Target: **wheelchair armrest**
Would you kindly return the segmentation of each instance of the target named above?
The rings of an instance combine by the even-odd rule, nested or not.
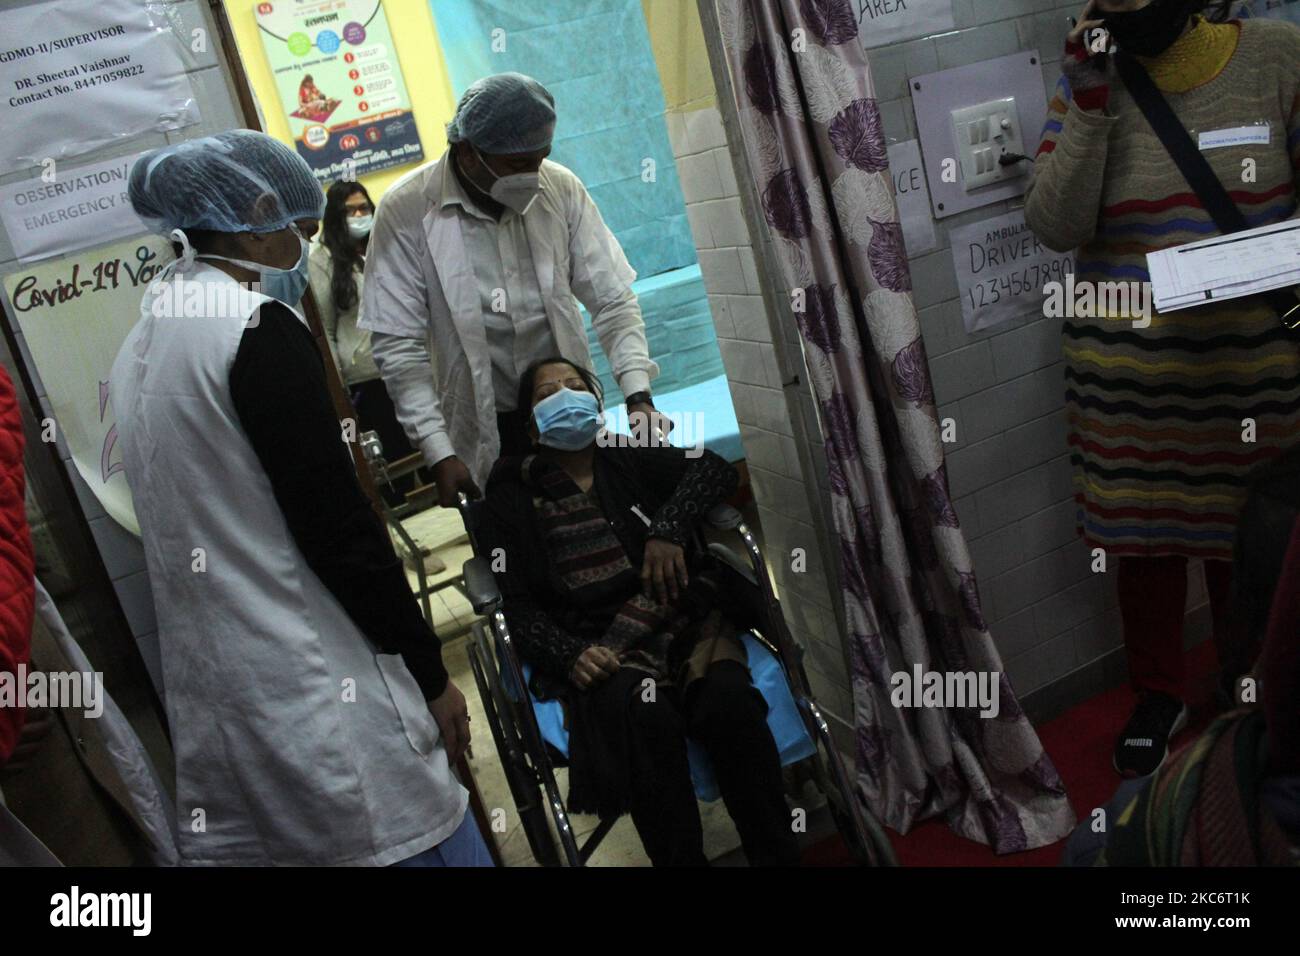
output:
[[[720,503],[712,508],[705,516],[705,522],[711,527],[721,530],[730,530],[739,526],[743,520],[741,513],[735,508],[725,503]]]
[[[488,611],[497,609],[501,605],[502,598],[488,559],[480,556],[475,556],[466,561],[463,567],[463,576],[467,593],[472,607],[476,614],[482,614]]]

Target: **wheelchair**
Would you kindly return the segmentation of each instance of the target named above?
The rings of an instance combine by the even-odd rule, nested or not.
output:
[[[602,818],[580,846],[559,788],[554,770],[567,762],[567,733],[562,730],[557,701],[538,702],[529,689],[530,668],[522,661],[507,626],[502,600],[488,557],[480,552],[477,537],[482,501],[472,502],[461,492],[458,505],[475,555],[462,567],[465,591],[476,614],[487,619],[474,624],[467,655],[521,824],[534,859],[542,866],[584,866],[618,818]],[[743,638],[756,684],[769,704],[769,721],[784,764],[809,777],[825,796],[833,820],[857,865],[895,865],[892,848],[878,822],[858,800],[823,715],[813,697],[801,659],[802,655],[787,627],[757,541],[737,510],[725,504],[715,507],[705,519],[709,527],[738,533],[747,560],[722,543],[707,543],[708,551],[746,582],[753,598],[752,617],[762,623]],[[701,751],[690,744],[693,781],[700,799],[716,799],[716,790]]]

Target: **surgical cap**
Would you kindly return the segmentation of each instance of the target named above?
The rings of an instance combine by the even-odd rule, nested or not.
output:
[[[533,152],[550,146],[556,117],[553,97],[539,81],[520,73],[508,72],[485,77],[472,84],[462,96],[453,119],[447,126],[447,138],[452,144],[466,140],[481,151],[492,154],[512,154]]]
[[[230,232],[269,232],[281,229],[296,220],[321,218],[326,199],[308,164],[290,147],[261,132],[240,129],[178,143],[148,152],[132,165],[127,192],[134,212],[151,228],[165,235],[178,228]]]

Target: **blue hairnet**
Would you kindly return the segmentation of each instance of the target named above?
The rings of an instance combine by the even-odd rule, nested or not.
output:
[[[166,235],[174,229],[197,229],[224,232],[272,232],[300,219],[318,219],[323,215],[325,196],[306,162],[290,147],[261,132],[239,129],[179,143],[148,152],[132,165],[127,192],[134,212],[151,228]]]
[[[447,137],[451,144],[466,140],[481,151],[492,154],[528,153],[546,148],[551,142],[556,116],[553,97],[540,82],[524,74],[508,72],[484,77],[471,85],[461,98],[454,117],[447,127]]]

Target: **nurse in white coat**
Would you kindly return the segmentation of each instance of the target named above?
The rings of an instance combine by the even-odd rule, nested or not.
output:
[[[502,73],[479,80],[467,89],[447,130],[450,147],[438,160],[414,170],[393,185],[381,200],[372,229],[361,327],[372,331],[372,350],[407,435],[432,467],[442,506],[454,506],[458,490],[476,497],[497,455],[527,452],[526,414],[515,407],[520,373],[541,356],[561,355],[590,369],[590,352],[578,302],[586,306],[636,428],[670,430],[671,422],[654,411],[649,385],[659,368],[649,357],[642,314],[631,286],[635,273],[581,181],[569,169],[547,160],[556,119],[553,98],[538,81],[518,73]]]
[[[478,864],[488,857],[467,808],[467,793],[450,771],[470,739],[464,698],[448,679],[436,637],[423,621],[381,524],[360,488],[328,394],[322,358],[297,306],[307,282],[307,239],[315,230],[325,200],[308,166],[292,149],[260,133],[240,129],[150,152],[133,165],[127,192],[136,214],[175,241],[180,259],[152,284],[112,370],[110,390],[127,479],[134,499],[157,611],[165,703],[176,756],[178,847],[187,864]]]

